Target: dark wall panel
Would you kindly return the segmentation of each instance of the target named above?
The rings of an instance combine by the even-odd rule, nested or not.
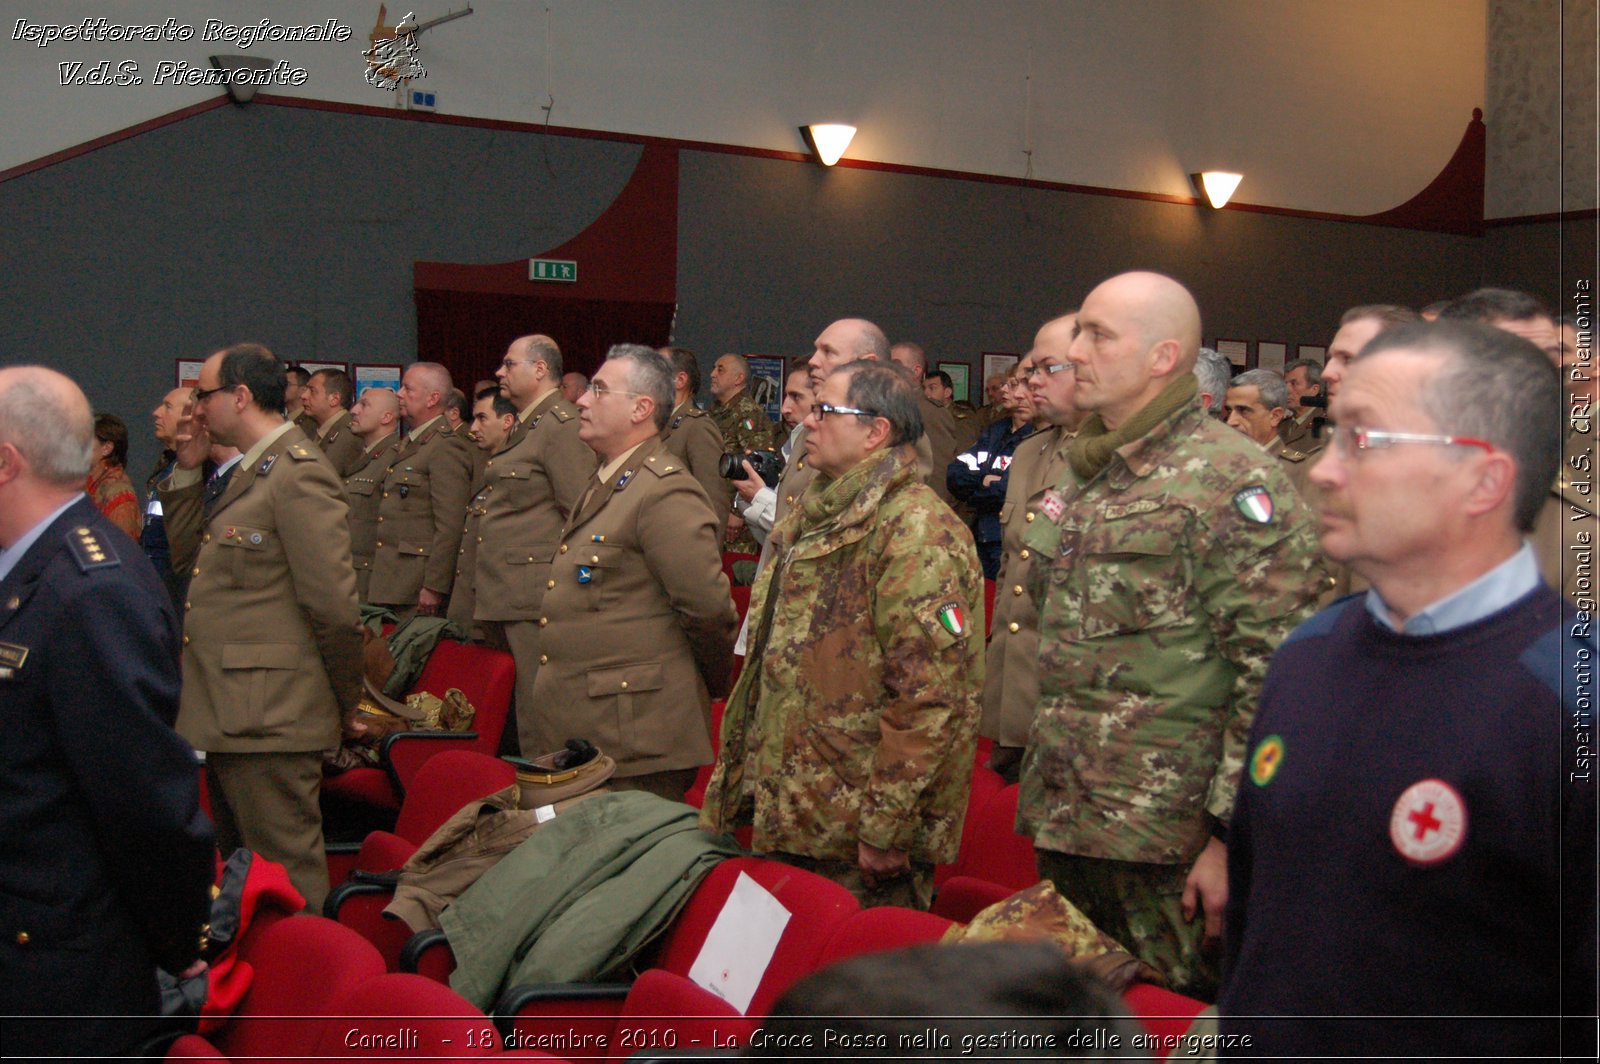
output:
[[[260,105],[212,110],[0,185],[0,247],[6,248],[6,283],[0,286],[0,361],[37,361],[60,368],[82,383],[92,403],[129,420],[133,439],[131,469],[141,477],[155,458],[147,414],[171,386],[174,357],[196,358],[231,340],[260,339],[285,358],[408,363],[416,350],[412,266],[416,260],[495,262],[530,256],[569,240],[600,215],[627,182],[642,150],[636,145]]]
[[[981,350],[1025,350],[1037,325],[1082,298],[1101,279],[1126,269],[1149,268],[1171,273],[1194,289],[1203,310],[1206,335],[1325,345],[1345,307],[1364,302],[1425,303],[1478,285],[1482,239],[1048,190],[685,151],[680,162],[679,316],[675,337],[690,348],[807,354],[818,330],[836,317],[859,315],[874,319],[895,339],[918,339],[937,358],[972,358]]]

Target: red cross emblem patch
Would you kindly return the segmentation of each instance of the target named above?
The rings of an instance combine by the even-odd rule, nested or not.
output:
[[[1426,866],[1446,860],[1460,849],[1467,831],[1467,815],[1465,805],[1459,793],[1447,783],[1437,779],[1426,779],[1413,784],[1402,793],[1392,810],[1389,826],[1390,840],[1402,858],[1415,865]]]

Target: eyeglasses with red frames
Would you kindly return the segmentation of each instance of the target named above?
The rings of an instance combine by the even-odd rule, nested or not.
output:
[[[1348,459],[1359,453],[1377,450],[1384,450],[1398,444],[1427,444],[1443,446],[1472,446],[1493,454],[1495,448],[1490,442],[1473,437],[1437,434],[1424,434],[1389,431],[1348,426],[1332,426],[1331,431],[1332,442],[1341,456]]]

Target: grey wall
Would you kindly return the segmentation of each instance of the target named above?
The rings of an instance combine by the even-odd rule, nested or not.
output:
[[[135,442],[130,469],[142,476],[155,457],[147,413],[171,385],[175,357],[195,358],[228,341],[258,338],[291,360],[410,361],[415,329],[411,271],[414,260],[501,262],[537,253],[571,238],[598,215],[624,185],[640,152],[636,145],[257,105],[210,111],[0,185],[0,242],[8,261],[0,298],[0,360],[52,364],[80,380],[95,405],[129,419]],[[818,329],[835,317],[856,313],[876,319],[896,338],[918,338],[936,358],[974,358],[980,350],[1024,350],[1035,328],[1112,272],[1136,266],[1169,271],[1192,285],[1205,312],[1206,336],[1326,344],[1343,307],[1375,300],[1421,303],[1473,288],[1482,278],[1484,240],[1356,225],[863,170],[823,170],[815,165],[686,150],[681,154],[678,340],[710,359],[727,349],[805,356]]]
[[[843,170],[722,154],[683,152],[680,165],[679,298],[678,339],[691,347],[807,356],[816,333],[835,317],[861,315],[877,321],[895,339],[916,339],[936,358],[972,360],[983,350],[1026,350],[1039,323],[1080,301],[1095,283],[1124,269],[1147,268],[1169,272],[1191,286],[1202,306],[1205,336],[1326,345],[1344,308],[1363,302],[1424,303],[1475,288],[1481,275],[1481,239],[1343,223],[867,170]]]

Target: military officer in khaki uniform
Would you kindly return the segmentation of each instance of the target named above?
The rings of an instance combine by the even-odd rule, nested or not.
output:
[[[356,402],[351,413],[351,429],[363,444],[363,463],[344,479],[351,539],[352,561],[356,576],[359,602],[367,603],[373,559],[376,552],[379,506],[382,496],[382,482],[393,454],[400,444],[398,399],[393,391],[385,388],[368,388]]]
[[[353,382],[343,370],[323,369],[313,374],[304,394],[304,411],[315,419],[318,426],[311,438],[323,452],[341,478],[347,477],[366,462],[365,445],[351,427],[350,409],[353,399]]]
[[[443,412],[451,391],[450,373],[438,363],[418,362],[406,370],[397,396],[409,427],[386,472],[379,507],[379,527],[369,592],[370,600],[404,614],[442,615],[452,586],[470,486],[472,457],[465,443],[452,432]]]
[[[588,737],[617,762],[612,788],[644,789],[678,801],[692,783],[698,766],[711,762],[709,699],[726,691],[737,621],[715,534],[715,517],[698,483],[658,438],[673,404],[672,365],[654,350],[637,345],[614,346],[581,401],[580,436],[603,461],[562,531],[540,617],[543,647],[524,750],[556,749],[572,736]]]
[[[309,440],[315,438],[318,423],[314,417],[303,408],[304,392],[309,385],[311,373],[300,366],[286,366],[285,371],[285,394],[286,418],[298,427]]]
[[[469,437],[480,457],[474,464],[475,472],[471,500],[468,504],[451,599],[446,616],[469,632],[476,641],[483,638],[474,618],[478,545],[481,540],[480,523],[488,497],[488,456],[503,451],[512,432],[518,424],[516,407],[495,385],[481,390],[474,404],[471,418],[465,424],[469,431]]]
[[[1285,365],[1284,380],[1288,396],[1287,415],[1277,426],[1277,434],[1283,439],[1285,446],[1309,455],[1320,451],[1324,443],[1325,432],[1317,432],[1317,419],[1326,417],[1325,407],[1306,405],[1304,401],[1307,397],[1320,399],[1322,395],[1322,365],[1313,359],[1296,359]]]
[[[509,650],[515,658],[518,733],[522,750],[531,756],[563,745],[566,736],[551,748],[530,737],[534,685],[540,666],[540,605],[550,583],[549,567],[563,525],[597,464],[593,453],[578,437],[578,411],[561,396],[562,356],[551,338],[535,334],[512,341],[496,374],[502,390],[520,412],[504,450],[488,460],[477,548],[474,615],[489,643]]]
[[[1287,387],[1283,377],[1271,370],[1255,368],[1233,377],[1226,390],[1223,409],[1225,422],[1260,445],[1279,462],[1280,466],[1302,498],[1310,498],[1307,493],[1311,487],[1308,476],[1313,461],[1308,453],[1288,444],[1279,433],[1282,424],[1289,420]],[[1308,434],[1304,439],[1313,442]]]
[[[362,644],[344,498],[338,479],[322,456],[283,415],[284,367],[261,345],[241,343],[212,355],[202,366],[187,432],[180,431],[176,472],[159,488],[173,545],[201,540],[187,593],[179,732],[207,756],[207,776],[219,848],[225,853],[244,845],[285,867],[312,911],[319,910],[328,887],[319,802],[323,750],[339,744],[342,723],[352,719],[361,694]],[[225,491],[204,519],[199,468],[212,439],[245,452]]]
[[[1002,556],[986,659],[986,674],[979,734],[993,740],[989,766],[1010,782],[1016,782],[1038,699],[1038,611],[1026,590],[1035,555],[1021,542],[1029,525],[1038,519],[1044,495],[1060,478],[1066,467],[1066,445],[1074,438],[1081,416],[1074,402],[1075,372],[1066,359],[1076,315],[1069,314],[1046,323],[1037,333],[1032,348],[1016,368],[1032,399],[1037,418],[1051,426],[1018,444],[1009,469],[1005,503],[1001,509]]]
[[[727,524],[732,503],[732,483],[720,475],[720,460],[725,451],[722,433],[711,416],[694,405],[693,399],[700,387],[700,372],[697,359],[693,352],[679,346],[658,349],[674,366],[675,404],[661,438],[671,452],[683,462],[704,490],[717,517],[719,541]]]
[[[966,520],[970,515],[965,507],[959,507],[949,489],[946,475],[949,465],[960,451],[956,422],[950,411],[927,396],[922,384],[926,373],[926,353],[920,344],[902,341],[891,346],[891,361],[902,368],[919,392],[919,410],[922,420],[924,438],[930,451],[929,468],[924,471],[924,480],[946,504],[951,506]]]

